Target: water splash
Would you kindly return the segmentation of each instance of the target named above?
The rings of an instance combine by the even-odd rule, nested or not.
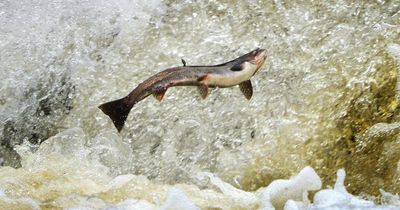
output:
[[[0,188],[13,199],[22,195],[39,203],[41,207],[61,205],[66,198],[78,203],[87,200],[91,209],[125,205],[162,206],[151,198],[143,203],[136,195],[133,188],[126,187],[124,191],[108,192],[110,181],[122,174],[143,175],[150,179],[138,178],[136,182],[147,193],[152,187],[162,189],[169,184],[186,183],[190,189],[209,186],[196,179],[197,172],[208,171],[240,190],[252,191],[266,186],[275,179],[287,177],[310,165],[316,170],[325,184],[332,186],[336,170],[343,167],[347,170],[348,192],[378,195],[380,188],[393,193],[399,193],[398,122],[400,122],[398,88],[399,5],[395,1],[358,3],[346,2],[247,1],[243,2],[221,1],[197,2],[153,1],[119,1],[112,3],[105,1],[79,1],[59,2],[5,1],[0,3],[0,58],[1,62],[0,81],[0,162],[5,165],[23,166],[19,169],[1,168]],[[233,58],[258,46],[268,49],[267,65],[254,77],[254,95],[251,101],[245,100],[237,88],[213,90],[209,99],[202,101],[193,88],[176,88],[168,92],[162,104],[150,99],[141,102],[132,111],[122,134],[118,135],[107,117],[96,108],[100,103],[122,97],[147,77],[165,68],[181,64],[179,59],[184,58],[190,65],[219,63]],[[228,206],[244,207],[231,196],[210,192],[207,196],[214,198],[197,201],[184,191],[197,206],[204,206],[204,200],[214,200],[213,206],[221,208]],[[29,194],[25,195],[17,186],[25,186]],[[53,183],[52,188],[39,188],[46,183]],[[71,168],[81,170],[83,174],[75,174]]]

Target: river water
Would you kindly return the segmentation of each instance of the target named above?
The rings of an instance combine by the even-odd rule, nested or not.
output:
[[[400,205],[400,199],[394,195],[400,193],[400,120],[398,75],[400,67],[400,1],[268,1],[256,0],[242,1],[222,0],[200,1],[193,0],[179,1],[167,0],[69,1],[3,0],[0,4],[0,187],[0,208],[5,209],[53,209],[70,208],[93,209],[152,209],[156,208],[173,209],[254,209],[265,207],[262,196],[257,196],[274,180],[291,178],[309,165],[318,173],[311,180],[322,180],[322,186],[313,190],[325,189],[335,184],[337,170],[343,168],[347,173],[345,185],[348,192],[380,205]],[[248,102],[238,88],[214,89],[206,100],[202,100],[194,87],[171,88],[161,103],[151,98],[145,99],[133,108],[121,133],[117,133],[109,118],[96,107],[102,103],[125,96],[139,83],[150,76],[169,67],[181,65],[181,58],[185,59],[188,65],[208,65],[221,63],[246,53],[257,47],[266,48],[268,57],[262,69],[252,79],[254,90],[253,98]],[[302,198],[280,196],[271,204],[280,210],[288,199],[300,202]],[[321,208],[311,193],[308,204],[305,198],[296,208]],[[173,207],[171,203],[181,203],[182,207]],[[388,206],[375,206],[374,208],[396,208]],[[285,208],[294,209],[289,202]],[[203,180],[208,177],[216,182]]]

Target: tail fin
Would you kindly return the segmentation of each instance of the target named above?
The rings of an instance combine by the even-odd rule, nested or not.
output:
[[[119,132],[120,132],[123,127],[129,113],[132,107],[132,106],[127,105],[124,101],[125,98],[124,98],[109,102],[103,104],[98,107],[99,108],[107,115],[110,117],[113,123]]]

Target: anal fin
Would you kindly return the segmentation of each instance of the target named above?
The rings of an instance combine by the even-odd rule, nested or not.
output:
[[[248,81],[245,81],[239,84],[239,87],[241,91],[246,98],[246,99],[250,100],[253,94],[253,90],[251,81],[250,80],[246,80]]]
[[[159,91],[155,92],[152,94],[154,98],[158,100],[158,101],[162,101],[166,92],[166,90],[162,90],[164,91]]]
[[[201,86],[197,86],[199,92],[202,98],[205,99],[209,94],[209,87],[206,85],[199,85]]]

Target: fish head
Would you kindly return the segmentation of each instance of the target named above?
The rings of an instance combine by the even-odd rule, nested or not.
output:
[[[266,51],[267,50],[258,48],[254,50],[251,53],[253,57],[252,58],[249,62],[255,65],[256,65],[256,72],[258,71],[263,64],[266,58]]]
[[[255,68],[254,74],[260,69],[264,62],[266,58],[266,50],[264,49],[258,48],[242,56],[239,60],[240,63],[243,63],[248,66],[253,66],[251,67]]]

